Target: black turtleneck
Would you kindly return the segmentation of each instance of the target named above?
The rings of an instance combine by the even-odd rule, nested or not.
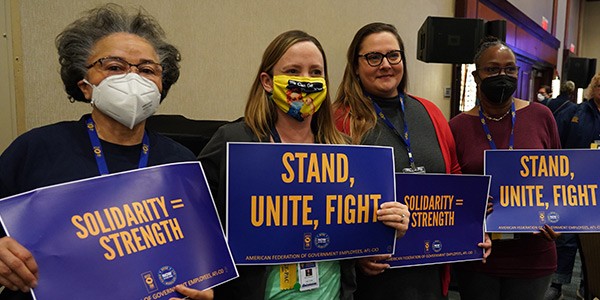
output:
[[[439,144],[432,121],[424,106],[416,100],[408,96],[405,96],[405,111],[404,115],[406,118],[412,151],[416,166],[424,166],[427,173],[445,173],[445,165]],[[396,171],[400,172],[405,168],[409,167],[409,162],[406,147],[399,136],[398,137],[380,118],[376,126],[367,134],[363,140],[363,144],[374,145],[392,146],[394,148],[395,166]],[[373,100],[382,110],[387,119],[389,119],[399,133],[404,135],[404,126],[399,97],[391,98],[378,98],[374,97]]]

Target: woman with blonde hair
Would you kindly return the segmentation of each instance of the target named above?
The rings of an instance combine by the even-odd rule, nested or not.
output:
[[[226,142],[309,143],[336,144],[345,143],[347,139],[336,130],[333,120],[329,95],[327,89],[328,80],[327,73],[326,56],[318,40],[302,31],[292,30],[281,34],[272,41],[265,51],[247,101],[244,118],[221,127],[200,154],[199,158],[203,166],[222,221],[226,222]],[[351,299],[355,284],[353,260],[318,262],[319,287],[308,291],[284,288],[280,281],[280,266],[238,266],[239,278],[215,288],[215,299]],[[399,222],[401,214],[408,215],[408,211],[395,202],[387,202],[378,210],[380,221],[397,230],[399,235],[405,233],[407,226]],[[294,101],[287,100],[290,89],[300,94],[294,96]]]

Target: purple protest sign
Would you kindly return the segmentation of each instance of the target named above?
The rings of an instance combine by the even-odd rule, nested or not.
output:
[[[200,165],[197,161],[145,168],[46,187],[0,200],[0,216],[5,232],[31,251],[39,267],[38,285],[33,291],[34,297],[39,300],[64,299],[157,299],[177,296],[173,288],[180,283],[199,290],[209,288],[237,277],[237,273]]]

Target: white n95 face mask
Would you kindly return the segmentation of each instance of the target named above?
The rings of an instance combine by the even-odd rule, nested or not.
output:
[[[93,87],[91,103],[102,112],[125,126],[131,129],[136,125],[143,121],[156,112],[160,103],[161,95],[155,83],[135,73],[130,73],[123,75],[115,75],[105,78],[99,85],[95,86],[84,79],[84,82]]]
[[[543,94],[539,93],[538,92],[537,97],[538,101],[540,102],[546,99]]]

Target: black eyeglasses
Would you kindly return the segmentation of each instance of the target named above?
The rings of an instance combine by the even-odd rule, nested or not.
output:
[[[139,70],[139,75],[145,77],[149,79],[153,79],[162,76],[163,69],[161,65],[154,62],[146,61],[136,64],[130,63],[123,59],[119,57],[104,57],[97,60],[91,64],[85,67],[89,69],[98,64],[101,68],[101,70],[111,75],[116,75],[125,74],[130,72],[131,67],[135,67]]]
[[[373,67],[381,66],[384,56],[388,60],[389,65],[395,65],[399,64],[402,60],[402,50],[392,50],[385,54],[378,52],[371,52],[361,55],[357,55],[360,57],[364,57],[369,65]]]
[[[518,74],[519,68],[518,66],[509,66],[503,67],[495,66],[491,66],[490,67],[486,67],[478,68],[477,70],[482,71],[487,75],[492,76],[499,75],[503,70],[506,75],[508,75],[513,76]]]

